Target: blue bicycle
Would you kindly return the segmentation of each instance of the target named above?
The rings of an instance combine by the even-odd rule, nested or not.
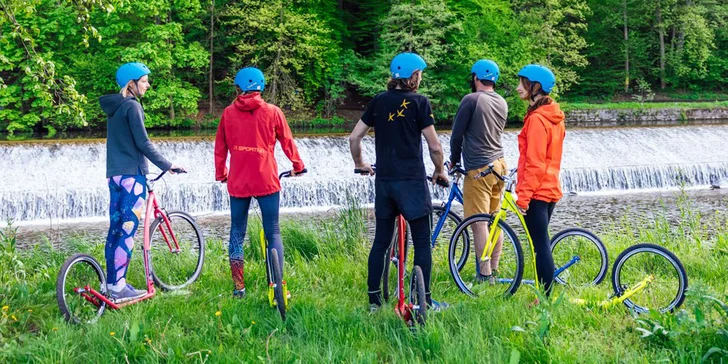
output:
[[[447,200],[433,206],[433,218],[434,228],[431,238],[433,266],[448,267],[448,248],[452,236],[462,219],[453,209],[453,201],[463,205],[463,193],[459,186],[460,179],[468,173],[458,165],[451,169],[449,162],[444,165],[449,171],[451,182]],[[390,269],[391,265],[397,266],[399,260],[397,247],[398,232],[396,228],[387,255],[388,259],[393,264],[385,264],[383,275],[383,299],[388,300],[391,295],[396,297],[396,284],[392,284],[392,289],[390,293],[390,282],[396,282],[396,275],[397,269]],[[469,256],[471,247],[469,233],[465,232],[459,236],[459,243],[462,247],[459,251],[461,255],[458,260],[458,266],[461,270]],[[406,242],[404,256],[406,260],[411,240],[409,226],[405,226]],[[446,187],[444,184],[439,187]],[[390,277],[390,270],[393,276]]]

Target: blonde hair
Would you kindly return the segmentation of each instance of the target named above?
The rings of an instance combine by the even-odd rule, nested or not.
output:
[[[136,94],[130,89],[132,85],[135,81],[134,80],[130,80],[125,86],[121,88],[120,93],[122,96],[126,98],[127,97],[131,94],[131,95],[136,96]]]

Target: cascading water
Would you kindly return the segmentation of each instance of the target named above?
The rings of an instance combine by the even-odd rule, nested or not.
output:
[[[728,155],[721,146],[728,138],[728,125],[655,128],[579,129],[567,131],[561,177],[564,192],[615,191],[710,185],[728,177]],[[108,193],[105,176],[105,144],[103,140],[82,142],[52,142],[0,143],[0,218],[24,221],[106,216],[108,209]],[[347,204],[347,197],[372,203],[374,194],[373,179],[354,175],[346,136],[297,138],[300,154],[310,172],[306,176],[283,180],[282,207],[323,207]],[[226,186],[214,181],[213,140],[194,139],[154,141],[163,154],[189,170],[189,174],[165,177],[165,182],[158,182],[154,189],[168,209],[179,209],[196,213],[228,210]],[[517,164],[517,131],[507,131],[503,137],[508,165],[512,168]],[[374,152],[373,137],[364,139],[363,152],[366,160],[373,162]],[[290,169],[291,164],[278,148],[279,171]],[[440,139],[448,157],[450,134],[440,134]],[[423,142],[427,171],[433,170]],[[435,198],[445,196],[442,189],[434,188]]]

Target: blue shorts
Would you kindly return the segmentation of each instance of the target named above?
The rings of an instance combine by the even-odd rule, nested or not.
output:
[[[424,179],[410,180],[385,180],[375,179],[375,214],[377,219],[382,219],[393,218],[401,214],[408,221],[417,219],[432,213],[432,207],[430,191],[428,181]]]

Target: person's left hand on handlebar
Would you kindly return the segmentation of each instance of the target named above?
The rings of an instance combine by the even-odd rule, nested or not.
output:
[[[290,176],[293,177],[298,177],[304,174],[304,170],[306,170],[305,168],[300,171],[296,172],[295,172],[292,170],[291,169]]]
[[[179,165],[177,165],[173,163],[169,170],[168,169],[169,173],[173,174],[182,173],[186,173],[186,169],[183,167]]]

